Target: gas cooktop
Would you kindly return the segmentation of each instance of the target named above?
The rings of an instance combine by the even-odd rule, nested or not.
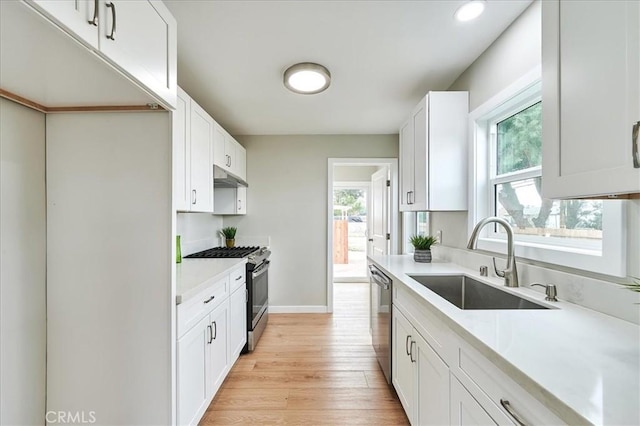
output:
[[[184,258],[242,258],[247,257],[251,254],[255,252],[260,250],[260,247],[254,246],[256,247],[234,247],[230,248],[226,247],[217,247],[209,249],[186,256]]]

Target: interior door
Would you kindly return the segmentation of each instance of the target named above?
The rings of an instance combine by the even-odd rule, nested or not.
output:
[[[371,225],[369,243],[369,253],[376,255],[385,255],[389,253],[389,241],[388,237],[389,229],[389,195],[388,176],[389,172],[388,167],[384,168],[374,173],[371,178],[371,202],[370,221]]]

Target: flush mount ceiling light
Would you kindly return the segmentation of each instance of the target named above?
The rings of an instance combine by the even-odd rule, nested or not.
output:
[[[313,63],[298,63],[288,68],[284,73],[284,85],[290,90],[296,93],[303,94],[314,94],[319,93],[327,89],[330,85],[331,77],[329,70],[321,65]]]
[[[480,16],[483,12],[485,8],[486,4],[486,0],[472,0],[460,6],[456,11],[454,15],[457,20],[463,22],[469,21],[474,19]]]

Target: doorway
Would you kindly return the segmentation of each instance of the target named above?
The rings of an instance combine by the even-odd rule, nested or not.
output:
[[[398,212],[397,198],[398,182],[397,159],[354,159],[349,159],[329,159],[328,176],[327,231],[327,312],[333,312],[334,298],[333,283],[368,283],[368,265],[367,256],[373,254],[398,254]]]

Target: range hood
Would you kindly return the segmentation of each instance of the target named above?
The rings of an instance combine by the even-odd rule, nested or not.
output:
[[[218,166],[214,166],[213,174],[214,176],[214,187],[221,188],[227,188],[248,187],[248,183],[240,178],[226,171]]]

